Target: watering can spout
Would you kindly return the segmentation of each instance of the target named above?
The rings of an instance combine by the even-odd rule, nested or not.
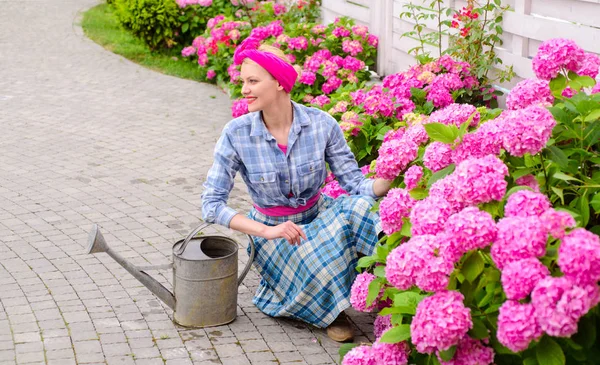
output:
[[[87,254],[103,252],[106,253],[117,262],[160,299],[168,306],[175,311],[175,303],[176,303],[174,294],[140,268],[132,264],[116,252],[110,249],[96,224],[94,224],[89,234]]]

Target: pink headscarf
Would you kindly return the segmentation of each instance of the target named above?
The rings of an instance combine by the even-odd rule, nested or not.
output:
[[[246,57],[257,63],[266,70],[277,80],[287,93],[290,93],[297,79],[298,75],[293,66],[273,54],[268,52],[260,51],[257,49],[260,45],[260,39],[250,36],[240,43],[236,49],[234,55],[234,65],[240,65]]]

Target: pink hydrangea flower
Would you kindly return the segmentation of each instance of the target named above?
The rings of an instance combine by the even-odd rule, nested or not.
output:
[[[363,272],[356,277],[351,287],[350,303],[355,310],[362,312],[369,312],[374,309],[379,298],[375,299],[371,305],[367,306],[367,299],[369,286],[374,279],[376,279],[376,276],[372,274],[367,272]],[[380,294],[380,297],[383,293],[383,288]]]
[[[447,220],[454,212],[450,203],[441,197],[434,196],[430,196],[425,199],[416,202],[410,213],[410,220],[412,224],[411,229],[412,235],[432,234],[434,235],[443,231]]]
[[[182,53],[181,51],[182,57],[188,57],[196,53],[196,48],[192,46],[188,46],[188,47],[183,48]]]
[[[348,195],[348,193],[342,188],[337,180],[333,180],[325,185],[322,189],[321,192],[325,195],[329,196],[334,199],[335,199],[340,196],[344,195]]]
[[[537,321],[535,313],[535,307],[531,304],[521,304],[516,301],[508,300],[499,308],[497,338],[500,343],[514,352],[519,352],[527,349],[531,341],[540,339],[543,333]]]
[[[350,350],[344,357],[342,361],[342,365],[377,365],[370,346],[365,345],[361,345]]]
[[[383,343],[376,341],[372,347],[372,353],[377,365],[407,365],[410,349],[407,343],[405,342],[396,343],[392,344],[388,343]]]
[[[385,274],[387,281],[395,287],[401,290],[408,290],[414,285],[418,274],[423,271],[424,263],[417,259],[421,253],[421,242],[429,238],[429,236],[420,236],[420,238],[413,237],[407,242],[393,249],[388,255],[385,270]]]
[[[513,110],[522,109],[532,105],[540,105],[547,106],[552,105],[554,98],[551,93],[549,86],[549,82],[545,80],[529,79],[525,79],[520,82],[513,88],[511,90],[507,96],[506,103],[508,109]]]
[[[420,145],[428,141],[429,137],[423,125],[421,124],[413,124],[405,130],[404,139],[411,141],[418,145]]]
[[[502,270],[506,264],[523,259],[542,256],[546,253],[547,231],[542,225],[538,217],[508,217],[500,220],[497,224],[498,232],[496,240],[492,245],[491,254],[494,261],[497,267]]]
[[[327,78],[332,77],[337,75],[337,71],[339,70],[340,66],[338,66],[335,62],[330,59],[331,60],[326,60],[322,62],[323,66],[323,69],[321,73],[323,76]]]
[[[566,228],[570,228],[575,227],[576,223],[575,220],[571,214],[565,211],[558,211],[551,208],[544,212],[540,218],[540,220],[547,231],[553,238],[561,239],[565,236],[565,232]]]
[[[236,118],[248,113],[248,107],[247,100],[244,98],[237,100],[233,102],[232,109],[232,115],[235,119]]]
[[[316,97],[310,102],[313,105],[317,105],[322,108],[323,108],[323,106],[328,104],[331,102],[329,98],[325,95],[320,95]]]
[[[345,69],[350,70],[356,72],[364,69],[365,65],[364,61],[355,58],[351,56],[347,56],[343,59],[343,63],[342,67]]]
[[[577,228],[563,238],[559,250],[558,264],[564,274],[573,279],[573,281],[581,284],[596,283],[600,280],[600,237],[597,235],[588,231],[583,228]]]
[[[562,96],[566,98],[570,98],[574,96],[577,92],[573,89],[572,88],[567,86],[563,91],[561,94]]]
[[[570,279],[566,277],[548,277],[538,282],[531,295],[531,302],[535,309],[535,316],[542,330],[551,336],[560,337],[569,337],[577,332],[577,326],[578,320],[597,304],[600,298],[600,292],[597,284],[591,284],[583,285],[576,284]]]
[[[407,170],[404,175],[404,182],[406,185],[406,189],[410,190],[418,186],[418,184],[423,174],[423,170],[422,166],[414,165],[407,169]]]
[[[360,41],[346,40],[345,39],[342,43],[342,50],[347,53],[348,53],[352,56],[355,56],[363,51],[362,45],[361,45]]]
[[[530,188],[535,192],[540,192],[539,184],[537,180],[533,175],[529,174],[524,176],[523,176],[515,180],[515,183],[520,186],[526,186]]]
[[[208,57],[206,53],[204,53],[198,55],[198,64],[203,67],[207,65],[208,61]],[[239,73],[238,71],[238,75],[239,77]],[[232,79],[233,81],[233,76]]]
[[[413,237],[406,244],[415,244],[419,246],[418,255],[411,258],[422,263],[416,266],[421,268],[417,273],[414,281],[417,286],[424,291],[433,292],[438,292],[446,289],[449,283],[449,278],[454,268],[455,259],[457,256],[451,249],[452,247],[447,245],[445,237],[443,236],[422,235]]]
[[[472,116],[473,116],[470,126],[477,126],[480,120],[480,114],[474,106],[469,104],[460,104],[454,103],[434,112],[430,116],[429,121],[440,123],[447,125],[454,125],[459,127]]]
[[[534,216],[539,217],[547,210],[551,208],[551,204],[546,195],[540,193],[527,190],[520,190],[510,195],[504,209],[505,217],[525,217]]]
[[[332,32],[333,35],[338,38],[341,38],[350,36],[351,32],[351,31],[343,27],[336,27]]]
[[[489,155],[482,158],[472,159],[468,159],[460,163],[454,172],[456,185],[455,190],[455,198],[463,202],[468,205],[474,205],[502,199],[506,192],[507,183],[504,178],[508,173],[508,168],[500,159],[493,155]]]
[[[600,57],[593,53],[585,53],[584,58],[579,69],[575,72],[579,75],[584,76],[588,76],[595,79],[599,73],[600,65]]]
[[[548,268],[541,263],[537,258],[533,257],[507,263],[501,274],[501,280],[504,291],[508,299],[513,300],[518,300],[525,299],[532,291],[539,281],[550,275]]]
[[[432,87],[427,89],[428,93],[425,100],[432,102],[435,107],[440,108],[444,107],[453,103],[454,101],[451,94],[450,94],[449,90],[441,86],[437,87]]]
[[[275,15],[279,15],[283,14],[287,12],[287,9],[285,5],[284,4],[274,3],[273,6],[274,13]]]
[[[322,90],[324,94],[329,94],[338,89],[342,84],[342,80],[335,76],[330,76],[327,80],[322,86]]]
[[[457,200],[455,176],[454,174],[451,174],[442,179],[439,180],[432,184],[429,190],[429,197],[437,196],[449,202],[454,212],[458,212],[468,205],[463,202]]]
[[[450,216],[445,224],[444,230],[460,256],[469,251],[476,249],[482,249],[492,244],[495,240],[497,236],[497,230],[495,221],[489,213],[480,210],[476,207],[468,207],[457,213]]]
[[[306,50],[308,46],[308,42],[306,38],[304,36],[300,36],[298,37],[292,38],[288,41],[288,45],[289,49],[294,50]]]
[[[451,146],[438,141],[434,141],[428,145],[423,156],[423,162],[424,166],[434,172],[441,170],[446,167],[452,163],[452,150]]]
[[[600,93],[600,82],[597,82],[595,86],[591,89],[591,94],[593,94]]]
[[[303,71],[299,80],[300,83],[308,85],[313,85],[316,80],[316,76],[315,73],[308,71]]]
[[[431,354],[435,351],[443,351],[458,343],[472,327],[472,323],[470,309],[465,307],[463,302],[464,298],[463,295],[455,291],[442,291],[435,294],[422,300],[417,307],[416,312],[411,324],[411,336],[412,342],[416,347],[418,352]]]
[[[403,218],[408,217],[412,208],[416,202],[409,194],[408,190],[399,188],[395,188],[390,190],[380,203],[380,216],[384,233],[390,235],[401,230],[403,223]]]
[[[458,344],[452,360],[446,362],[441,359],[438,353],[438,359],[442,365],[488,365],[493,363],[494,356],[494,352],[492,348],[483,345],[481,341],[473,339],[466,335]]]
[[[392,328],[391,318],[391,314],[389,315],[383,316],[379,315],[377,316],[374,322],[374,335],[376,339],[378,339],[382,336],[384,332],[391,328]]]
[[[363,25],[356,25],[351,27],[352,31],[355,35],[362,37],[364,37],[367,35],[368,31],[368,27]]]
[[[356,136],[358,134],[363,123],[360,119],[359,115],[353,111],[347,111],[342,115],[340,125],[341,129],[345,132],[349,132],[352,136]]]
[[[396,139],[383,143],[379,150],[379,155],[376,164],[376,176],[388,180],[394,180],[406,166],[416,158],[418,153],[418,147],[413,141],[397,140]]]
[[[503,146],[512,156],[522,157],[525,153],[536,154],[545,146],[551,136],[553,127],[556,125],[556,121],[550,112],[546,108],[535,105],[523,109],[505,112],[504,121]]]
[[[435,76],[431,82],[431,86],[438,86],[438,85],[451,91],[457,90],[463,88],[464,84],[459,75],[452,73],[444,73]]]
[[[318,24],[314,26],[311,28],[311,32],[314,34],[320,34],[325,32],[327,28],[324,24]]]
[[[304,71],[302,72],[309,72],[316,73],[319,69],[323,60],[319,58],[313,56],[308,58],[307,59],[304,64]]]
[[[212,79],[216,76],[216,72],[217,71],[210,69],[207,71],[206,78],[210,80],[211,79]]]
[[[378,45],[378,37],[372,34],[370,34],[367,39],[368,44],[372,46],[373,47],[377,47]]]
[[[556,38],[545,41],[540,45],[536,54],[532,61],[532,66],[537,78],[545,80],[549,80],[557,76],[562,69],[575,72],[579,70],[583,62],[585,55],[584,50],[578,46],[574,41],[567,39]]]

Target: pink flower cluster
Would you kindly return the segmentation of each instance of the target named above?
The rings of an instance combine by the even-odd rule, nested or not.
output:
[[[372,274],[367,272],[363,272],[357,276],[352,285],[351,289],[350,302],[353,308],[359,311],[364,312],[368,312],[372,311],[375,307],[379,298],[375,299],[371,305],[367,306],[367,298],[368,294],[369,286],[374,279],[376,279],[376,276]],[[380,295],[380,297],[383,293],[383,288]]]
[[[504,178],[508,173],[508,168],[500,159],[492,155],[488,155],[481,158],[474,158],[468,159],[460,163],[453,174],[455,179],[456,186],[454,194],[456,200],[461,201],[468,205],[473,205],[490,202],[495,200],[498,201],[502,199],[506,191],[507,183]]]
[[[554,100],[549,87],[549,82],[545,80],[526,79],[521,81],[513,88],[511,90],[507,96],[506,101],[507,108],[513,110],[522,109],[532,105],[537,105],[548,106],[552,104]]]
[[[406,189],[410,190],[416,188],[418,185],[420,180],[423,175],[423,169],[422,167],[417,165],[413,165],[407,169],[404,175],[404,182],[406,186]]]
[[[435,141],[428,145],[423,156],[423,162],[424,166],[434,172],[441,170],[446,167],[452,163],[452,155],[453,151],[451,146],[441,142]]]
[[[511,195],[508,199],[504,209],[505,217],[528,217],[532,216],[539,217],[551,207],[551,204],[546,195],[540,193],[527,190],[520,190]]]
[[[502,134],[504,147],[511,155],[521,157],[526,153],[535,154],[541,151],[548,141],[556,124],[556,121],[550,112],[541,106],[534,105],[523,109],[505,112],[503,130]]]
[[[474,106],[469,104],[458,104],[454,103],[432,113],[429,119],[429,122],[435,122],[447,125],[454,125],[459,127],[471,117],[470,126],[478,126],[480,119],[480,114]]]
[[[387,264],[385,270],[386,278],[390,284],[401,290],[407,290],[416,285],[423,290],[436,292],[444,290],[448,284],[450,274],[454,268],[453,254],[449,251],[443,236],[423,235],[418,236],[414,236],[408,241],[391,251],[387,258]]]
[[[442,365],[488,365],[493,363],[494,357],[494,352],[492,348],[485,346],[481,341],[473,339],[466,335],[456,346],[456,351],[451,361],[443,361],[438,353],[438,359]]]
[[[556,38],[545,41],[540,45],[536,54],[532,61],[532,65],[534,72],[539,79],[549,80],[557,76],[560,71],[570,71],[577,72],[582,65],[585,57],[585,53],[583,49],[578,46],[574,41],[566,39]]]
[[[244,97],[233,102],[232,107],[232,115],[235,119],[236,118],[248,113],[248,106],[247,101]]]
[[[360,120],[359,116],[356,112],[352,111],[347,111],[342,115],[340,125],[341,129],[346,133],[351,134],[349,135],[356,136],[360,131],[360,127],[364,124]],[[330,114],[333,114],[330,110]]]
[[[416,202],[410,195],[407,189],[395,188],[390,190],[386,196],[382,200],[380,204],[380,216],[382,223],[383,231],[388,235],[401,230],[404,218],[408,218],[410,211]]]
[[[180,8],[184,8],[190,5],[198,5],[203,7],[207,7],[212,5],[213,0],[176,0],[176,2]]]
[[[409,348],[407,343],[403,342],[394,344],[382,343],[376,341],[372,347],[361,345],[350,350],[344,357],[342,361],[342,365],[408,365]]]
[[[442,291],[435,294],[422,300],[417,307],[416,312],[411,324],[411,336],[412,342],[416,347],[419,352],[431,354],[436,351],[443,351],[459,343],[473,326],[471,318],[470,309],[465,307],[463,303],[464,298],[463,295],[455,291]]]

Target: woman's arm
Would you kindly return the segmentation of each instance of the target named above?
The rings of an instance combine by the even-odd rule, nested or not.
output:
[[[301,242],[301,238],[307,239],[306,235],[300,227],[290,221],[285,222],[276,226],[268,226],[248,218],[240,214],[236,214],[230,221],[230,228],[250,235],[262,237],[268,239],[285,238],[291,245],[299,245]]]
[[[374,180],[373,187],[373,193],[379,197],[386,195],[387,193],[390,189],[392,182],[392,180],[386,180],[381,178],[377,178]]]

